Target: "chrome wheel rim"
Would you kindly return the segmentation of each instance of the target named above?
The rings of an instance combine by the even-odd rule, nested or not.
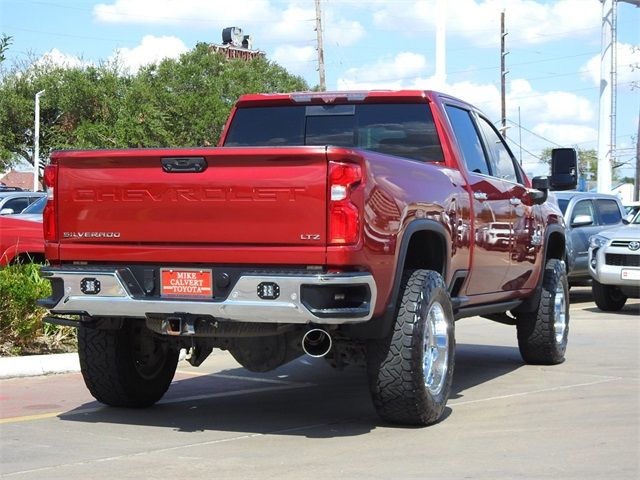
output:
[[[558,344],[562,343],[565,333],[567,325],[566,302],[564,287],[562,283],[559,283],[556,289],[554,301],[554,321],[555,339]]]
[[[423,337],[423,371],[425,386],[432,394],[437,395],[442,391],[447,376],[448,366],[449,346],[448,325],[444,309],[440,303],[434,302],[429,309],[427,314]]]

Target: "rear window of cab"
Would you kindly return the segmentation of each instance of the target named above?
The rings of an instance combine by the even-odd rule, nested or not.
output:
[[[443,162],[444,158],[431,111],[427,104],[368,104],[346,105],[310,105],[240,108],[235,112],[224,145],[228,147],[259,146],[323,146],[327,145],[358,148],[425,162]]]

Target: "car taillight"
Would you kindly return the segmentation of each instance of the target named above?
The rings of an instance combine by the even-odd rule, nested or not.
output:
[[[44,181],[47,193],[47,202],[43,214],[43,223],[44,239],[47,241],[57,241],[58,237],[57,232],[57,228],[55,214],[55,190],[57,186],[57,165],[48,165],[44,171]]]
[[[351,191],[362,181],[362,171],[359,165],[352,163],[329,161],[329,200],[328,243],[334,245],[345,245],[357,243],[360,229],[360,214],[358,208],[351,200]]]

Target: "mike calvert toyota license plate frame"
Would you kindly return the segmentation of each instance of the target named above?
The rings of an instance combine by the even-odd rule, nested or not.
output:
[[[160,284],[162,297],[176,298],[209,299],[213,297],[213,274],[211,269],[183,268],[162,268],[160,271]]]

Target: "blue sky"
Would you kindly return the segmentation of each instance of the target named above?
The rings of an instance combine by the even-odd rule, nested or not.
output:
[[[449,92],[473,103],[486,112],[492,120],[499,121],[499,20],[502,9],[506,12],[507,38],[507,112],[512,128],[507,132],[515,153],[520,155],[520,143],[526,172],[542,174],[543,170],[536,158],[542,148],[558,145],[597,148],[601,3],[597,0],[460,0],[447,2],[446,79],[435,78],[435,0],[322,0],[327,82],[328,89],[411,88],[434,89]],[[237,26],[253,36],[255,48],[265,51],[268,58],[304,77],[311,86],[318,83],[315,43],[314,0],[248,0],[232,2],[225,0],[0,0],[0,31],[13,36],[13,44],[8,54],[9,63],[46,55],[50,60],[71,65],[115,58],[132,70],[166,56],[175,57],[200,42],[220,43],[222,27]],[[617,143],[619,159],[632,159],[640,106],[640,9],[624,2],[618,5],[618,94]],[[517,131],[519,106],[523,131]],[[632,175],[630,167],[623,172]]]

